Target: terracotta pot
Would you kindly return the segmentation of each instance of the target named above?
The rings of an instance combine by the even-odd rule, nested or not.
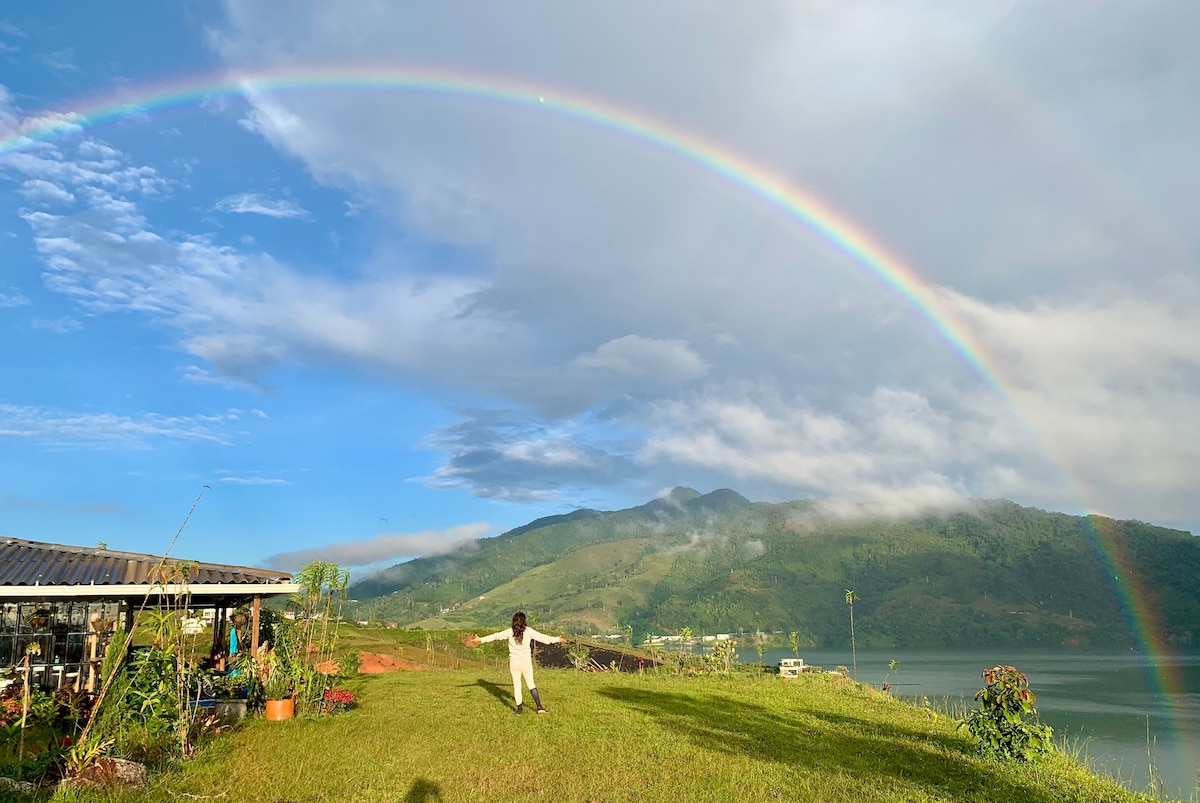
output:
[[[268,720],[279,721],[290,719],[294,716],[294,700],[290,698],[279,700],[267,700],[265,715]]]

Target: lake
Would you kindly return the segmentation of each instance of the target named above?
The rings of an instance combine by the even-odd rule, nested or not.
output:
[[[1123,780],[1131,789],[1148,790],[1151,758],[1161,791],[1175,798],[1190,799],[1197,788],[1200,747],[1200,653],[1168,658],[1184,680],[1185,693],[1163,695],[1150,685],[1150,669],[1143,658],[1132,653],[1093,653],[1002,649],[969,651],[858,650],[857,680],[879,687],[886,679],[890,659],[901,662],[889,680],[895,695],[918,700],[926,696],[938,709],[965,704],[974,708],[973,695],[982,687],[981,671],[997,664],[1012,664],[1027,675],[1042,720],[1053,726],[1056,735],[1077,742],[1096,768]],[[807,664],[828,669],[852,664],[850,649],[800,649],[800,655]],[[764,651],[763,662],[771,667],[794,652],[774,649]],[[758,657],[753,649],[739,649],[739,661],[756,664]]]

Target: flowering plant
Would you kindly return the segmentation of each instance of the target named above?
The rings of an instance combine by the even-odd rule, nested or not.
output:
[[[321,707],[321,712],[325,714],[341,713],[349,708],[353,705],[355,698],[353,694],[345,690],[336,687],[325,690]]]

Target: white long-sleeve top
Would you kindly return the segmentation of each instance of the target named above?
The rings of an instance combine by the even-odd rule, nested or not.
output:
[[[522,640],[519,644],[514,638],[511,627],[504,630],[481,637],[480,642],[489,642],[503,639],[507,639],[509,649],[510,661],[517,660],[531,661],[531,642],[535,641],[546,644],[558,643],[562,641],[561,637],[542,634],[531,627],[527,626],[522,635]]]

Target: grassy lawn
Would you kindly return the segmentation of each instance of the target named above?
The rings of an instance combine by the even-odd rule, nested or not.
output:
[[[211,745],[193,761],[158,776],[153,789],[137,795],[59,794],[54,800],[120,801],[219,800],[271,803],[307,803],[311,801],[595,801],[743,801],[796,800],[856,803],[911,801],[1021,801],[1025,803],[1147,801],[1059,756],[1038,765],[1005,765],[978,759],[950,720],[831,676],[807,676],[795,681],[741,674],[730,678],[598,673],[538,669],[539,687],[551,714],[514,716],[507,668],[482,667],[361,677],[349,684],[360,700],[360,708],[339,717],[281,723],[253,720]]]

